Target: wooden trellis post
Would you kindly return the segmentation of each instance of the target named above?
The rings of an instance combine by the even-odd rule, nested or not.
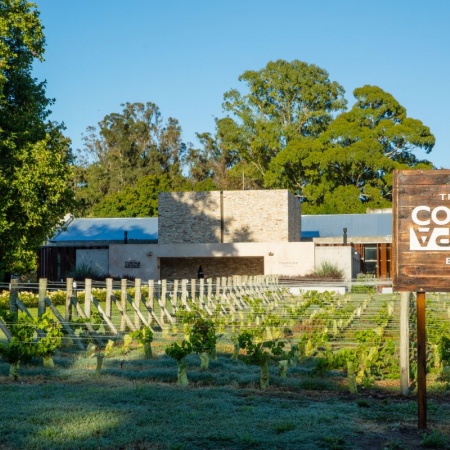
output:
[[[120,331],[123,332],[126,330],[126,323],[127,301],[127,279],[121,279],[121,299],[120,306],[124,314],[122,314],[121,322],[120,327]]]
[[[181,302],[183,306],[187,306],[187,281],[188,280],[184,279],[182,280],[181,281]]]
[[[85,292],[84,309],[84,313],[87,318],[90,318],[91,316],[92,294],[92,280],[90,279],[85,279]]]
[[[18,314],[18,307],[17,303],[18,297],[18,280],[16,279],[11,279],[10,286],[10,311],[13,316],[13,320],[17,322]]]
[[[202,303],[204,299],[204,291],[205,287],[204,284],[204,280],[202,277],[199,281],[199,298]]]
[[[137,278],[135,280],[135,293],[134,300],[133,304],[135,309],[134,320],[135,325],[137,329],[141,329],[141,321],[139,316],[138,311],[140,311],[141,296],[141,279]]]
[[[146,302],[146,306],[149,311],[148,314],[148,321],[151,322],[151,312],[155,313],[154,312],[154,292],[155,294],[154,287],[154,280],[149,280],[148,283],[148,297]]]
[[[47,285],[47,279],[43,278],[39,280],[39,284],[38,305],[38,317],[40,318],[45,313],[46,309],[45,299],[46,295]]]
[[[65,322],[68,323],[72,320],[72,308],[73,286],[73,282],[74,282],[73,278],[67,278],[66,281],[66,290],[65,311]]]
[[[196,279],[191,279],[190,282],[191,284],[190,289],[191,293],[190,294],[191,300],[194,304],[196,300]]]
[[[106,281],[106,294],[105,309],[105,313],[109,319],[112,317],[112,298],[113,292],[112,285],[113,281],[112,278],[107,278]]]
[[[167,280],[162,280],[161,283],[161,295],[160,299],[161,307],[165,309],[166,307],[167,286]],[[162,308],[161,313],[161,321],[164,321],[164,313]]]

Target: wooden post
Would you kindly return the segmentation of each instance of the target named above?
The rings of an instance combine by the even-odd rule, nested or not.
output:
[[[149,280],[148,283],[148,295],[147,299],[146,306],[149,309],[154,313],[154,280]],[[152,316],[149,310],[148,315],[148,321],[150,324],[152,320]]]
[[[92,280],[90,279],[85,279],[85,295],[84,308],[84,312],[87,318],[91,318],[92,290]]]
[[[40,319],[45,312],[46,310],[45,298],[46,296],[47,284],[47,279],[43,278],[39,279],[39,287],[38,308],[38,316]]]
[[[134,301],[133,303],[135,307],[139,312],[140,310],[141,296],[141,279],[137,278],[135,280],[135,292]],[[135,325],[138,330],[141,328],[141,321],[139,316],[135,310],[134,319],[134,321]]]
[[[407,292],[401,292],[400,297],[400,388],[402,396],[407,396],[409,393],[409,381],[410,383],[409,374],[409,300],[410,294]]]
[[[418,400],[418,427],[421,431],[427,428],[427,413],[426,390],[426,340],[425,317],[425,292],[417,292],[417,345],[418,353],[417,358],[418,376],[417,380]]]
[[[161,304],[160,319],[161,323],[164,323],[164,314],[165,316],[164,310],[166,309],[166,305],[167,285],[167,280],[161,280],[161,287],[160,306]]]
[[[215,291],[215,295],[218,296],[219,296],[220,292],[221,282],[221,278],[217,277],[216,280]]]
[[[72,306],[73,286],[73,282],[74,282],[73,278],[67,278],[66,281],[66,292],[65,313],[65,322],[69,323],[72,319]]]
[[[191,300],[195,305],[196,299],[196,281],[198,281],[194,278],[195,279],[191,279]]]
[[[170,312],[173,314],[176,310],[178,306],[178,279],[175,279],[173,282],[173,294],[170,300],[171,306]]]
[[[125,317],[127,308],[127,279],[121,279],[121,305],[122,311],[124,311],[125,315],[123,315],[122,315],[120,327],[120,331],[123,332],[126,330],[127,322],[126,324],[126,319]]]
[[[181,301],[184,306],[188,305],[187,304],[187,299],[186,301],[187,295],[187,281],[186,279],[182,279],[181,284]]]
[[[11,279],[10,286],[10,311],[13,316],[13,320],[16,322],[18,319],[18,307],[17,303],[18,297],[18,279]]]
[[[108,318],[111,319],[112,315],[112,292],[113,294],[112,283],[113,282],[112,278],[106,278],[106,294],[105,309],[105,313]]]
[[[202,277],[199,281],[199,298],[201,302],[203,302],[204,294],[204,288],[205,290],[204,281],[205,281]]]
[[[210,307],[212,300],[212,278],[208,278],[207,281],[207,290],[208,304]]]

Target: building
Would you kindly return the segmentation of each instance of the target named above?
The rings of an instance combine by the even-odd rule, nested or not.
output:
[[[364,236],[357,241],[355,234],[349,233],[347,241],[343,240],[341,224],[346,224],[347,230],[351,231],[361,215],[349,215],[353,217],[338,223],[335,216],[301,216],[301,204],[297,198],[286,190],[227,191],[164,193],[159,194],[159,218],[95,219],[74,219],[40,249],[39,276],[55,281],[65,279],[76,267],[89,266],[108,276],[148,279],[196,279],[200,266],[206,278],[224,277],[235,275],[265,275],[274,274],[289,277],[301,276],[313,271],[316,266],[325,261],[337,264],[344,271],[346,279],[354,278],[361,270],[359,253],[355,250],[357,245],[363,244]],[[370,239],[378,240],[380,236],[365,236]]]
[[[302,215],[302,241],[312,241],[317,246],[338,246],[349,243],[360,255],[360,266],[358,272],[372,275],[377,278],[391,279],[391,255],[392,233],[392,209],[384,210],[368,210],[367,214]]]

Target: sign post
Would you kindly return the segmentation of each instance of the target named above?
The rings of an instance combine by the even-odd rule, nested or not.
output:
[[[393,192],[393,287],[395,291],[417,292],[417,347],[418,377],[417,381],[418,397],[418,429],[426,429],[426,340],[425,317],[425,292],[450,292],[450,170],[406,170],[394,172]]]

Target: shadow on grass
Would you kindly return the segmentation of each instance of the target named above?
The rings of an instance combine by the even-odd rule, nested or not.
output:
[[[200,359],[193,354],[187,358],[190,386],[183,388],[176,385],[177,370],[175,361],[163,355],[145,361],[140,350],[134,350],[126,356],[120,355],[105,359],[101,376],[95,377],[96,360],[78,352],[68,351],[55,358],[56,369],[48,369],[38,366],[23,366],[18,383],[8,378],[9,365],[0,362],[1,402],[0,449],[249,449],[253,448],[314,449],[321,448],[332,449],[421,448],[439,443],[440,448],[447,448],[450,434],[450,409],[448,390],[440,389],[428,403],[430,431],[426,434],[419,433],[416,424],[417,411],[415,398],[402,398],[398,393],[398,384],[386,383],[353,395],[347,392],[345,375],[335,372],[320,377],[311,375],[311,365],[290,367],[287,378],[279,378],[277,366],[272,365],[270,385],[266,390],[259,389],[259,368],[231,359],[229,354],[219,354],[217,361],[211,361],[209,371],[200,371]]]

